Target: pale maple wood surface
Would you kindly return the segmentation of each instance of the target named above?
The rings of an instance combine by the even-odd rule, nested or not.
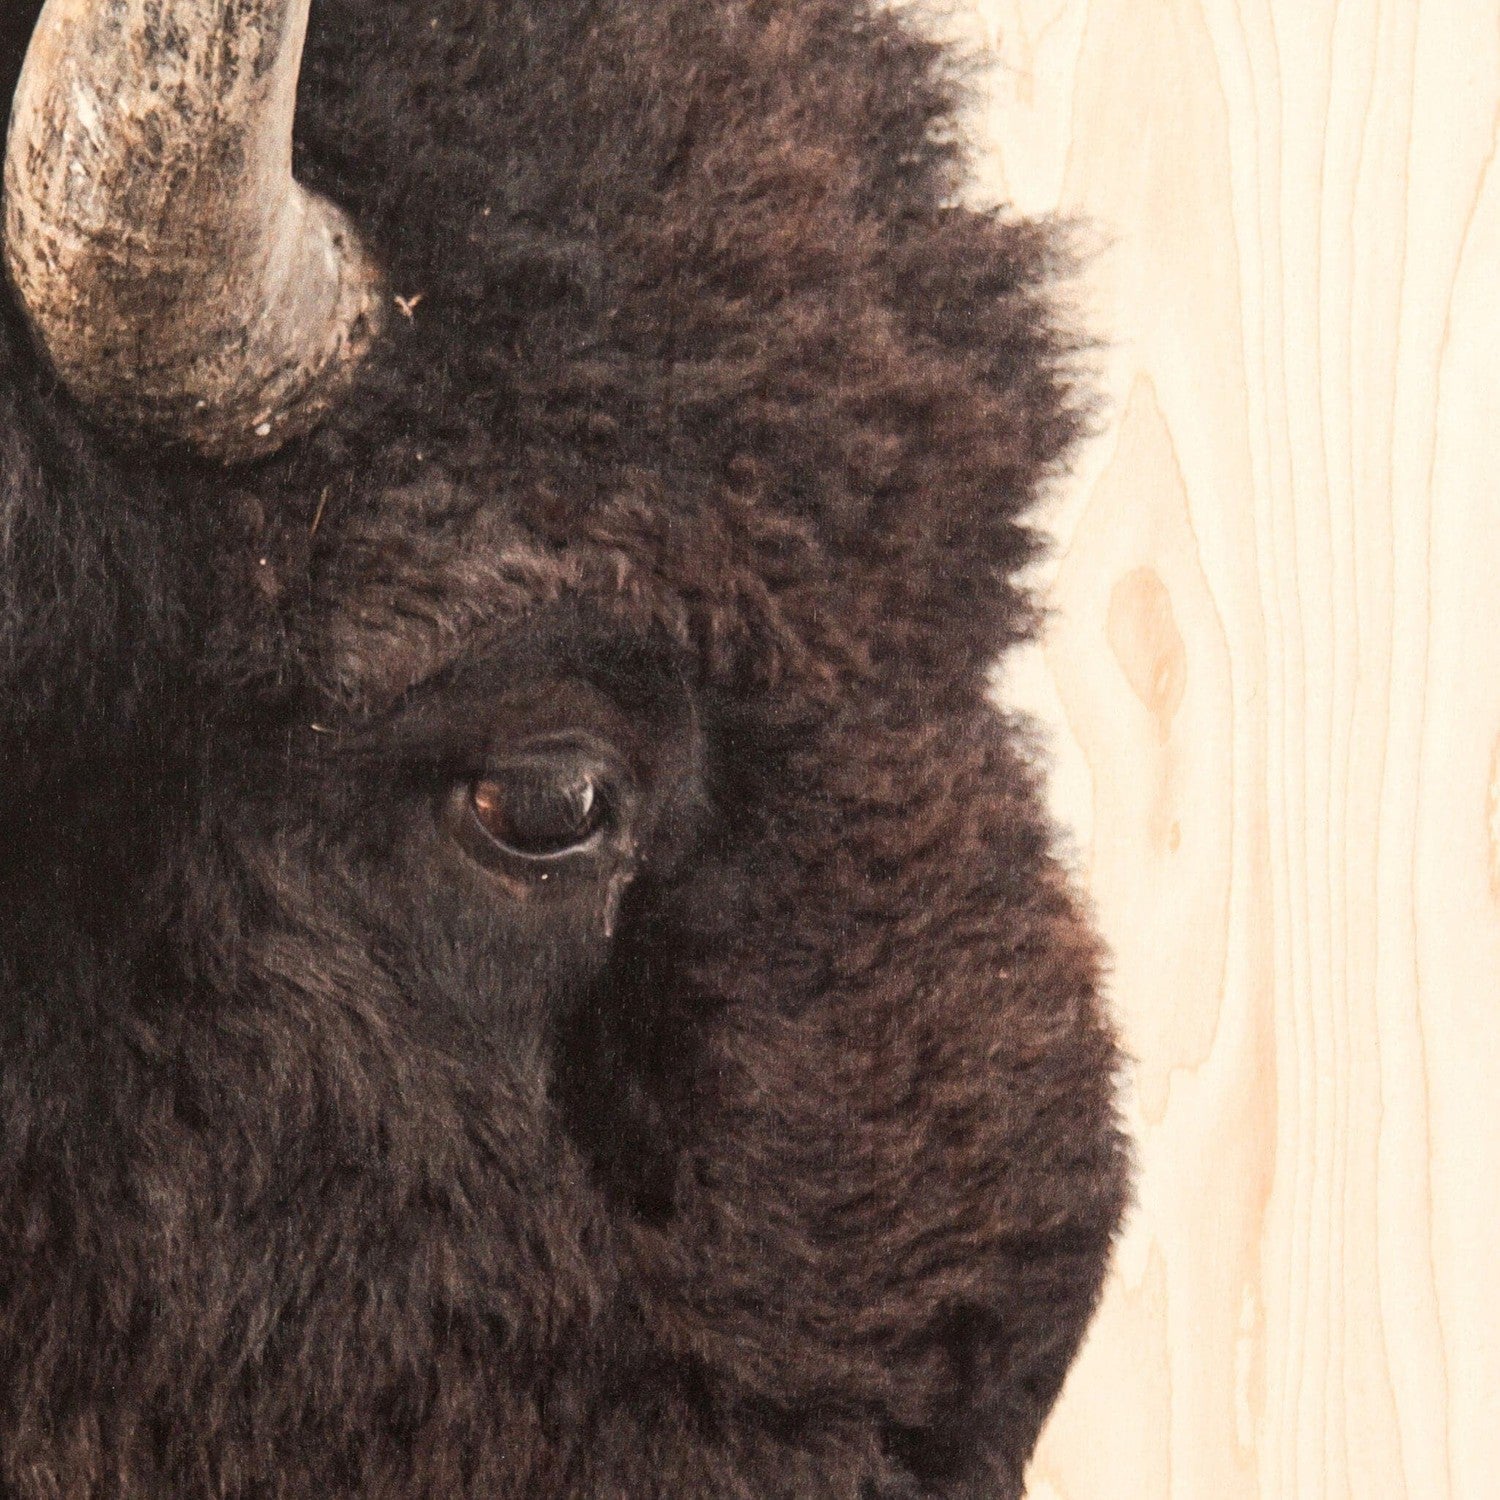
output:
[[[1133,1062],[1130,1119],[1140,1150],[1139,1201],[1102,1311],[1032,1468],[1032,1500],[1496,1500],[1500,1491],[1500,563],[1500,6],[1488,0],[955,0],[951,24],[989,54],[977,118],[989,155],[979,192],[1030,213],[1060,209],[1087,219],[1096,256],[1076,295],[1081,318],[1107,342],[1094,361],[1108,402],[1101,429],[1048,512],[1059,550],[1045,577],[1056,617],[1045,645],[1004,668],[1001,696],[1038,714],[1052,739],[1055,805],[1115,955],[1114,1002]]]

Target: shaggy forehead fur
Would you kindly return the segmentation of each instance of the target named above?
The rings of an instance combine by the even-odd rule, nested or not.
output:
[[[1036,622],[1014,578],[1035,547],[1023,517],[1078,430],[1064,338],[1043,295],[1057,268],[1050,231],[958,206],[952,59],[904,22],[859,0],[324,0],[314,5],[299,119],[298,174],[352,212],[402,300],[354,399],[311,439],[257,467],[229,471],[106,442],[84,425],[38,363],[7,301],[0,358],[0,1058],[0,1491],[20,1497],[96,1494],[624,1497],[1010,1496],[1092,1307],[1126,1189],[1095,943],[1054,862],[1024,735],[986,703],[986,668]],[[623,650],[629,703],[666,723],[688,699],[705,746],[693,835],[633,903],[577,1022],[465,1009],[465,997],[503,992],[508,960],[487,922],[436,883],[404,806],[402,727],[423,704],[446,723],[542,658],[588,675]],[[29,27],[5,37],[4,98]]]
[[[886,13],[838,0],[775,4],[625,3],[325,3],[315,6],[299,120],[299,174],[349,208],[384,261],[404,314],[358,395],[315,441],[252,473],[152,469],[124,483],[172,485],[196,555],[248,587],[220,609],[236,635],[252,598],[265,601],[264,639],[235,643],[256,656],[290,648],[323,688],[356,699],[434,662],[512,590],[524,600],[548,570],[614,569],[616,593],[652,599],[724,664],[739,642],[739,670],[779,671],[804,646],[828,669],[877,671],[895,689],[969,688],[996,652],[1030,630],[1031,612],[1008,580],[1033,547],[1019,517],[1077,429],[1060,363],[1067,350],[1041,292],[1056,264],[1047,231],[946,205],[958,181],[952,58]]]
[[[967,681],[1030,621],[1003,579],[1029,551],[1016,517],[1074,429],[1058,369],[1059,342],[1037,292],[1051,264],[1044,234],[944,205],[956,181],[949,60],[886,15],[848,4],[325,5],[317,14],[308,64],[305,175],[357,213],[412,314],[397,321],[390,358],[334,434],[326,476],[292,475],[305,501],[326,478],[333,515],[434,543],[433,489],[444,481],[512,516],[545,546],[593,547],[620,572],[620,592],[651,594],[718,657],[741,645],[740,670],[781,671],[800,646],[819,658],[802,669],[870,669],[894,683]],[[350,516],[349,482],[367,492],[370,448],[379,449],[380,515]],[[419,589],[432,590],[433,557],[412,559]]]

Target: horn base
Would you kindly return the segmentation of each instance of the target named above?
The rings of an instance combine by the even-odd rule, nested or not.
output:
[[[345,392],[384,324],[383,280],[347,216],[291,178],[291,132],[308,0],[178,0],[177,29],[163,27],[152,0],[98,6],[93,0],[47,0],[16,93],[5,165],[5,262],[10,279],[51,367],[94,419],[128,439],[186,445],[208,458],[232,463],[265,456],[314,426]]]
[[[213,300],[203,295],[202,281],[178,267],[173,275],[120,284],[119,267],[134,259],[124,243],[61,247],[26,223],[27,214],[12,196],[7,203],[6,246],[26,245],[31,253],[6,255],[10,279],[38,334],[41,353],[91,418],[129,444],[185,446],[212,460],[233,464],[263,458],[312,430],[345,395],[385,325],[386,297],[382,275],[359,250],[353,226],[334,204],[299,192],[304,233],[295,242],[295,260],[280,279],[279,296],[267,299],[262,276],[233,278]],[[259,314],[248,325],[233,309],[257,306]],[[205,317],[216,301],[219,315]]]

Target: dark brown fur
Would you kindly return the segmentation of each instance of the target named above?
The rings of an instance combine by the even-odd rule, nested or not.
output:
[[[1037,545],[1022,519],[1079,425],[1047,292],[1056,264],[1050,230],[948,205],[958,174],[951,60],[907,25],[859,0],[325,0],[314,8],[301,118],[300,172],[353,211],[406,303],[355,401],[312,439],[256,468],[230,472],[104,440],[54,390],[7,304],[0,353],[0,1495],[739,1500],[1019,1496],[1022,1469],[1092,1310],[1127,1190],[1095,941],[1054,860],[1025,730],[988,706],[986,666],[1036,622],[1015,574]],[[610,939],[524,923],[444,838],[433,808],[526,684],[589,680],[650,743],[680,749],[682,789]],[[6,98],[35,4],[0,30]]]

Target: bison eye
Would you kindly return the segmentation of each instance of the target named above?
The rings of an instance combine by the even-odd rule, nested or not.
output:
[[[609,820],[609,798],[600,776],[587,767],[540,759],[520,761],[492,768],[473,782],[468,793],[473,816],[486,835],[506,852],[531,860],[551,859],[587,849],[598,841]]]

